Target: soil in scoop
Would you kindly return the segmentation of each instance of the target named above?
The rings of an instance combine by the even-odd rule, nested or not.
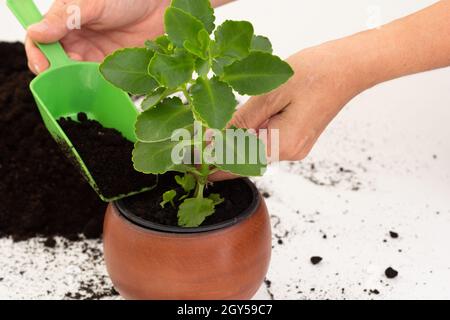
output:
[[[100,191],[105,197],[110,198],[138,191],[148,187],[153,187],[156,183],[156,176],[143,174],[138,172],[133,168],[132,158],[133,143],[127,140],[115,129],[104,128],[101,124],[93,120],[89,120],[85,113],[79,113],[77,121],[70,119],[61,118],[58,122],[82,158],[97,184]]]
[[[124,207],[128,208],[135,215],[148,221],[162,225],[171,226],[178,226],[177,209],[168,204],[163,209],[160,205],[163,193],[169,190],[173,189],[177,190],[177,199],[184,194],[179,188],[174,179],[175,174],[170,173],[160,177],[159,182],[157,187],[151,191],[127,198],[122,200]],[[218,193],[226,200],[216,208],[216,212],[205,220],[202,226],[214,225],[226,221],[231,220],[239,215],[247,209],[251,205],[253,198],[253,193],[249,186],[241,179],[227,181],[217,182],[207,188],[206,196],[211,193]],[[176,200],[176,204],[181,203]]]
[[[102,231],[103,217],[106,207],[94,191],[85,181],[81,175],[65,157],[44,126],[36,105],[28,87],[30,81],[34,76],[28,70],[23,44],[0,42],[0,56],[2,60],[0,64],[0,237],[9,236],[18,241],[38,236],[48,237],[61,236],[76,241],[81,233],[88,238],[100,238]]]

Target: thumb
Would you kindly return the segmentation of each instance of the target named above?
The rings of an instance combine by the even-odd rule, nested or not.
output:
[[[278,91],[273,92],[265,95],[253,97],[244,105],[237,110],[230,124],[240,128],[253,129],[257,130],[273,116],[282,110],[287,105],[287,96]]]
[[[42,21],[39,22],[30,26],[27,31],[28,35],[33,41],[43,43],[50,43],[58,41],[64,37],[71,31],[68,27],[68,23],[69,19],[73,19],[73,15],[77,13],[76,11],[78,7],[78,14],[81,12],[81,6],[83,1],[71,0],[73,1],[56,0],[49,11],[45,16]]]
[[[312,142],[315,135],[304,130],[300,131],[299,122],[295,120],[297,115],[295,108],[288,108],[271,118],[267,125],[268,135],[266,143],[267,151],[270,158],[270,162],[287,161],[293,161],[300,160],[306,157],[312,146]]]

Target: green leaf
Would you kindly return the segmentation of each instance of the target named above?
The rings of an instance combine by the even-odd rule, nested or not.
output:
[[[231,119],[237,105],[237,102],[230,86],[225,83],[220,81],[217,77],[209,79],[198,78],[195,84],[191,89],[191,92],[193,100],[193,107],[195,112],[208,127],[221,130],[226,127],[226,126]]]
[[[208,52],[210,45],[211,40],[206,30],[202,29],[199,33],[197,38],[199,38],[197,42],[193,43],[190,41],[186,40],[184,43],[184,48],[191,53],[203,59],[204,60],[208,59]]]
[[[190,165],[184,164],[178,164],[180,165],[175,165],[169,170],[176,172],[182,173],[184,174],[188,172],[191,167]]]
[[[231,57],[231,58],[240,59],[245,58],[249,54],[254,32],[253,27],[250,22],[242,21],[231,21],[229,20],[224,22],[221,26],[219,26],[215,33],[215,49],[213,50],[215,55]]]
[[[223,74],[224,70],[224,67],[227,66],[231,65],[235,60],[234,58],[226,57],[218,57],[220,58],[216,58],[213,62],[212,68],[215,74],[219,76]]]
[[[195,63],[195,70],[200,77],[206,77],[208,74],[210,70],[210,68],[209,61],[198,58]]]
[[[215,21],[214,11],[211,5],[209,0],[173,0],[171,6],[182,10],[190,14],[199,20],[203,23],[207,31],[210,33],[215,29],[214,21]]]
[[[206,218],[214,213],[214,207],[213,200],[209,199],[201,198],[188,198],[180,205],[178,213],[178,222],[179,226],[191,228],[200,226]]]
[[[163,200],[160,204],[163,209],[167,203],[171,203],[172,207],[176,208],[175,207],[175,205],[174,200],[177,194],[175,190],[169,190],[163,194]]]
[[[177,146],[179,142],[167,141],[163,141],[161,142],[151,143],[137,142],[133,151],[133,161],[135,169],[140,172],[147,174],[162,174],[175,169],[177,166],[173,163],[172,158],[172,150]]]
[[[180,176],[176,176],[175,179],[178,184],[182,187],[185,192],[189,192],[195,189],[196,185],[196,181],[195,177],[191,174],[186,174],[182,177]]]
[[[173,49],[173,45],[172,43],[167,35],[163,35],[158,37],[154,40],[156,44],[157,44],[163,48],[167,51],[169,51]]]
[[[251,51],[258,51],[270,53],[272,54],[273,53],[273,49],[272,45],[270,41],[267,37],[262,36],[258,36],[254,35],[253,38],[251,46]]]
[[[213,143],[215,151],[214,155],[216,162],[213,164],[220,169],[241,176],[261,176],[264,174],[267,164],[265,146],[261,139],[247,130],[241,129],[234,130],[228,129],[222,137],[216,137]]]
[[[225,201],[225,199],[220,196],[222,195],[218,194],[210,194],[208,198],[212,200],[214,205],[215,206],[219,205]]]
[[[169,54],[173,52],[173,46],[167,35],[164,35],[159,37],[152,41],[153,40],[147,40],[145,43],[146,48],[149,50],[156,52],[167,54]]]
[[[164,53],[166,52],[157,44],[153,41],[149,40],[148,39],[145,43],[146,48],[151,51],[155,52],[159,52]]]
[[[192,75],[194,70],[194,62],[195,62],[191,56],[185,52],[180,50],[171,56],[159,53],[155,53],[148,67],[148,73],[152,76],[164,87],[173,89],[176,88],[192,79]]]
[[[148,110],[140,114],[137,119],[135,127],[136,136],[139,141],[148,143],[153,142],[158,142],[170,139],[174,131],[178,129],[185,129],[191,127],[193,124],[194,120],[192,112],[189,107],[185,106],[179,98],[176,97],[172,98],[168,98],[164,100],[154,108]]]
[[[119,50],[108,56],[100,66],[100,71],[103,75],[105,79],[123,90],[133,94],[145,94],[152,91],[158,87],[158,83],[148,74],[147,69],[148,65],[154,54],[153,52],[148,50],[145,48],[130,48]]]
[[[272,91],[287,81],[294,73],[290,66],[279,58],[268,53],[260,52],[252,52],[248,57],[242,60],[234,62],[233,64],[224,68],[224,73],[221,78],[221,79],[229,84],[242,95],[258,95]]]
[[[186,40],[187,41],[194,45],[198,43],[198,36],[200,31],[204,30],[204,26],[202,22],[188,13],[180,9],[171,7],[166,10],[165,17],[165,29],[167,34],[169,38],[175,45],[182,48]]]
[[[161,87],[146,96],[141,105],[142,110],[145,111],[149,109],[153,108],[159,103],[162,101],[169,91],[169,90],[163,87]]]

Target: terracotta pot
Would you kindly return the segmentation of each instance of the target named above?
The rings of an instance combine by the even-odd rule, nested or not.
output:
[[[251,299],[263,282],[268,269],[271,253],[271,233],[270,220],[265,202],[253,184],[248,180],[243,180],[253,191],[253,201],[250,207],[238,217],[231,221],[227,221],[218,225],[188,229],[158,225],[144,221],[134,215],[125,208],[123,202],[119,201],[109,205],[106,214],[104,226],[104,251],[107,269],[116,289],[125,299],[182,299],[191,300],[214,299]]]

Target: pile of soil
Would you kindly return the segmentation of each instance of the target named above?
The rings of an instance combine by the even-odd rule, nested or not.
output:
[[[81,233],[88,238],[96,238],[101,237],[103,217],[106,206],[74,167],[65,157],[44,126],[28,87],[33,75],[28,71],[23,44],[0,42],[0,56],[2,60],[0,67],[0,236],[11,236],[16,242],[37,236],[49,237],[60,236],[73,240],[78,239]]]
[[[181,203],[177,200],[184,195],[183,190],[179,188],[174,179],[174,174],[167,174],[161,177],[157,187],[151,191],[127,198],[122,200],[123,205],[137,216],[151,222],[168,226],[178,226],[177,209],[168,204],[163,209],[159,204],[163,201],[162,197],[164,192],[173,189],[177,190],[176,204]],[[202,226],[207,226],[217,224],[225,221],[234,219],[247,209],[251,205],[253,198],[253,193],[249,186],[241,179],[225,181],[212,185],[206,189],[205,197],[212,193],[219,193],[225,200],[222,204],[218,205],[214,214],[205,220]]]
[[[83,178],[80,172],[67,158],[45,128],[28,86],[34,76],[28,70],[23,44],[0,42],[0,55],[3,59],[0,68],[0,237],[10,236],[16,241],[26,240],[33,237],[40,236],[48,238],[47,245],[51,247],[54,243],[53,236],[61,236],[71,240],[78,240],[80,235],[90,239],[99,238],[102,232],[103,217],[106,205]],[[80,114],[79,122],[65,119],[60,122],[95,177],[105,196],[116,195],[154,185],[155,178],[135,172],[131,165],[130,156],[133,145],[122,137],[117,131],[104,128]],[[173,188],[178,188],[171,173],[162,177],[157,190],[132,197],[128,201],[139,216],[154,222],[171,226],[177,226],[177,210],[169,206],[163,209],[159,206],[164,192]],[[239,181],[230,181],[212,186],[207,192],[220,194],[227,200],[217,208],[217,212],[206,220],[204,225],[210,225],[234,218],[248,207],[252,199],[252,193],[246,184]],[[115,163],[125,164],[122,169],[110,168]],[[115,177],[104,173],[115,172]],[[111,179],[121,182],[116,185]]]
[[[122,195],[142,190],[149,187],[153,187],[157,182],[156,176],[144,174],[136,171],[133,166],[131,158],[132,152],[134,147],[133,143],[125,139],[120,132],[114,129],[104,128],[101,124],[96,121],[88,119],[87,115],[83,113],[79,113],[76,121],[69,118],[60,119],[58,122],[66,134],[85,163],[100,190],[101,194],[108,198],[113,198]]]

